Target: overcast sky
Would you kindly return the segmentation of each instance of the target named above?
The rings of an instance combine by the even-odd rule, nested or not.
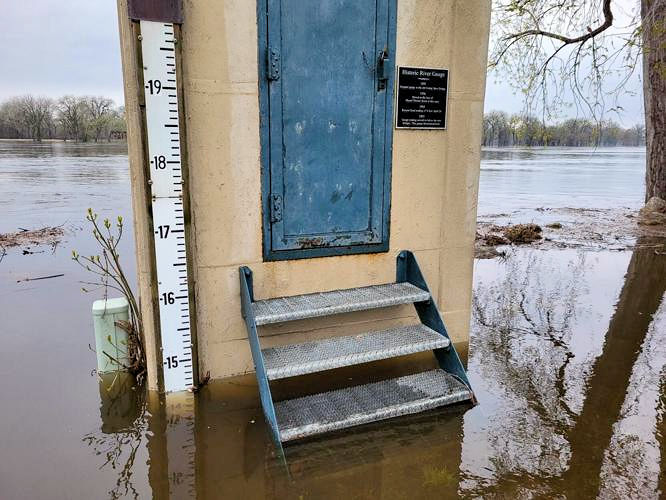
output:
[[[66,94],[85,94],[104,95],[112,98],[119,104],[123,101],[121,66],[120,61],[116,4],[115,0],[36,0],[22,1],[0,0],[0,17],[3,21],[0,33],[0,100],[12,96],[28,93],[56,97]],[[522,98],[514,94],[511,87],[490,77],[488,81],[486,103],[486,110],[502,110],[516,113],[522,109]],[[621,121],[627,126],[642,120],[642,97],[626,95],[620,103],[626,110]],[[639,90],[639,83],[636,78],[631,85]],[[617,0],[622,4],[635,0]]]
[[[83,94],[106,95],[121,104],[123,98],[116,0],[0,0],[0,17],[2,24],[0,31],[0,99],[27,93],[56,97],[65,94]]]

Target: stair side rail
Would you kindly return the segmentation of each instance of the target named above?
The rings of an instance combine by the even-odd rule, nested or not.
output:
[[[464,367],[452,342],[434,300],[431,295],[428,300],[414,303],[420,322],[449,339],[450,343],[448,347],[433,350],[441,368],[459,379],[473,392]],[[431,293],[414,255],[411,251],[403,250],[397,255],[396,276],[396,282],[407,282]]]
[[[279,430],[271,393],[260,345],[252,304],[254,300],[252,273],[251,269],[245,266],[239,267],[240,282],[241,310],[246,326],[258,384],[263,411],[266,419],[269,424],[273,440],[280,449],[281,443]]]

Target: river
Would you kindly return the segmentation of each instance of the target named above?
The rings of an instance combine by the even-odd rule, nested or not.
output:
[[[480,404],[466,411],[441,410],[371,425],[287,447],[285,461],[276,457],[263,421],[253,376],[208,384],[197,397],[186,432],[173,432],[158,401],[145,397],[143,390],[111,391],[93,375],[91,303],[100,293],[83,294],[81,282],[90,278],[70,257],[72,248],[84,254],[95,251],[84,217],[89,206],[104,216],[122,215],[128,223],[120,252],[128,275],[135,275],[127,160],[124,145],[31,144],[0,141],[0,233],[47,226],[63,226],[66,238],[58,245],[12,248],[0,258],[0,396],[0,498],[159,498],[191,481],[191,495],[200,498],[424,498],[486,497],[657,498],[666,485],[666,386],[663,375],[666,361],[666,257],[658,250],[663,240],[634,250],[510,247],[503,258],[475,261],[472,331],[467,362],[470,378]],[[480,220],[542,221],[550,208],[638,209],[643,195],[644,149],[558,149],[484,150],[478,210]],[[180,447],[194,450],[186,466],[190,478],[167,473]],[[57,274],[65,276],[38,281],[24,279]]]

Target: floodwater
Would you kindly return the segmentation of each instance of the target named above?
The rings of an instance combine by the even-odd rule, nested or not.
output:
[[[93,249],[83,216],[89,205],[104,216],[122,215],[129,221],[131,214],[126,156],[122,146],[33,145],[0,142],[0,232],[64,224],[68,235],[58,247],[34,247],[32,255],[13,248],[0,260],[0,396],[0,499],[8,498],[303,498],[658,498],[666,488],[666,305],[666,249],[662,240],[645,241],[634,251],[510,248],[505,258],[476,261],[470,350],[460,345],[479,404],[473,408],[462,406],[373,424],[286,446],[284,458],[277,455],[267,435],[252,375],[207,385],[195,398],[189,395],[164,400],[134,388],[131,380],[99,381],[92,373],[96,357],[87,346],[93,339],[89,305],[95,296],[79,291],[87,275],[68,258],[72,247],[85,254]],[[498,214],[540,216],[539,207],[638,207],[642,198],[644,152],[638,149],[544,150],[492,150],[484,153],[479,212],[483,218]],[[277,398],[325,386],[364,380],[432,364],[430,356],[416,356],[397,363],[380,363],[276,384]],[[128,226],[122,254],[127,271],[134,274],[131,234]],[[16,281],[59,273],[65,276],[41,281]]]
[[[479,215],[495,214],[546,207],[553,209],[569,207],[603,209],[614,209],[626,207],[636,209],[642,206],[644,194],[645,150],[641,148],[617,147],[619,148],[489,148],[484,150],[479,192]]]

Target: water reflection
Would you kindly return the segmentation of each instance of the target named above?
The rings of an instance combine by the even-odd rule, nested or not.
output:
[[[599,254],[583,254],[573,258],[565,252],[547,253],[526,252],[523,258],[511,257],[502,279],[490,286],[481,286],[477,289],[474,318],[478,328],[472,349],[474,364],[482,360],[484,373],[480,383],[486,390],[486,398],[478,396],[486,412],[496,410],[481,427],[470,416],[469,437],[466,419],[465,441],[478,448],[480,440],[487,446],[486,473],[478,474],[478,457],[470,456],[462,490],[469,494],[508,493],[518,495],[527,491],[550,496],[563,495],[570,498],[595,498],[600,491],[626,497],[632,494],[638,463],[628,455],[630,448],[610,444],[621,419],[643,440],[655,440],[656,401],[641,407],[630,402],[647,388],[654,393],[659,391],[659,373],[664,365],[663,339],[653,337],[660,349],[645,350],[648,331],[663,331],[666,325],[656,313],[666,289],[666,260],[650,246],[633,251],[613,312],[612,302],[603,307],[591,299],[603,294],[595,277],[621,269],[605,269],[589,259]],[[640,374],[639,355],[650,359],[652,378],[638,375],[638,381],[630,385],[631,372]],[[604,318],[607,328],[599,348],[590,312]],[[638,416],[631,425],[622,414],[623,404]],[[656,496],[657,490],[639,490],[639,496]],[[568,263],[553,268],[553,259],[568,259]],[[608,459],[614,463],[603,468],[605,452],[610,449]],[[652,414],[653,426],[644,427]],[[606,311],[612,311],[612,317],[605,321]],[[503,390],[501,396],[494,392],[499,386]],[[614,443],[622,443],[622,438],[615,436]]]
[[[412,416],[393,422],[389,425],[378,423],[367,426],[360,432],[342,432],[286,447],[284,460],[277,456],[264,426],[261,410],[257,408],[256,387],[251,377],[242,377],[229,382],[211,384],[197,397],[192,427],[183,426],[168,407],[169,403],[161,405],[159,412],[150,411],[149,422],[151,436],[148,441],[150,460],[149,480],[155,498],[195,497],[199,499],[232,498],[401,498],[438,494],[455,495],[459,481],[462,422],[461,412],[453,409]],[[194,493],[188,486],[194,484]]]
[[[109,498],[139,498],[139,492],[133,482],[134,467],[138,451],[145,446],[144,440],[148,422],[146,415],[146,392],[142,386],[137,386],[133,376],[123,372],[103,374],[99,376],[100,414],[101,421],[100,432],[92,432],[83,436],[83,441],[94,450],[94,454],[102,458],[101,469],[108,468],[117,472],[117,480],[114,487],[108,491]]]
[[[666,443],[663,438],[665,428],[664,421],[664,394],[666,394],[666,380],[663,380],[664,359],[666,359],[666,346],[663,341],[664,325],[666,325],[666,305],[663,301],[648,331],[640,353],[633,367],[626,398],[622,405],[618,419],[613,425],[612,436],[609,445],[605,450],[601,470],[601,479],[600,497],[611,497],[617,491],[627,492],[626,498],[643,498],[647,496],[657,497],[659,492],[665,492],[666,470],[666,453],[661,454],[660,449],[666,451]]]
[[[69,158],[70,157],[93,157],[97,156],[104,157],[111,155],[119,155],[127,152],[127,144],[123,142],[95,142],[82,143],[59,141],[45,141],[40,143],[36,143],[31,141],[14,141],[4,140],[0,142],[0,157],[6,157],[15,159],[20,158],[40,158],[51,159],[55,157]],[[51,161],[50,165],[55,165]]]
[[[452,408],[370,425],[286,446],[284,462],[276,456],[262,417],[253,376],[212,383],[199,394],[170,399],[151,395],[146,402],[130,398],[118,403],[103,402],[101,432],[87,437],[107,464],[132,456],[133,445],[147,448],[148,466],[134,460],[131,473],[117,466],[119,491],[132,495],[127,478],[146,477],[154,498],[441,498],[470,497],[657,498],[664,487],[665,414],[666,316],[666,257],[643,241],[633,253],[515,250],[504,260],[477,262],[471,353],[468,369],[481,404],[468,411]],[[122,452],[110,453],[109,431],[114,432]],[[323,376],[327,379],[359,377],[357,370]],[[286,393],[307,382],[297,381],[281,390]],[[330,381],[308,379],[309,384],[336,384]],[[388,372],[395,367],[384,362],[378,370]],[[413,363],[424,364],[433,360],[422,358]]]
[[[646,346],[645,340],[666,289],[666,259],[648,245],[634,251],[625,277],[625,281],[612,319],[609,325],[602,354],[595,361],[592,375],[587,381],[587,388],[584,406],[568,436],[572,452],[569,468],[565,477],[571,485],[582,483],[577,490],[596,496],[599,488],[600,475],[604,452],[610,443],[614,425],[621,417],[621,410],[626,398],[631,397],[630,380],[640,354]],[[653,356],[652,362],[663,366],[665,360],[663,356]],[[640,389],[645,380],[633,388]],[[639,245],[649,243],[640,240]]]
[[[516,251],[505,261],[477,262],[475,290],[479,314],[475,316],[469,367],[481,404],[468,412],[432,413],[375,425],[287,447],[287,469],[272,455],[252,376],[209,386],[191,403],[175,401],[175,410],[158,398],[112,397],[98,388],[96,380],[86,376],[96,363],[87,346],[91,339],[90,296],[81,294],[79,281],[87,278],[69,259],[70,249],[93,252],[89,234],[73,230],[55,251],[25,256],[15,250],[0,258],[0,312],[3,347],[0,351],[0,390],[7,403],[0,425],[0,498],[68,498],[196,496],[200,498],[361,497],[372,495],[388,498],[474,496],[567,496],[655,497],[666,485],[666,407],[663,334],[666,330],[662,283],[664,255],[622,252]],[[22,144],[0,141],[0,232],[68,223],[80,225],[87,207],[131,220],[127,159],[122,145]],[[510,212],[514,222],[544,217],[535,207],[631,207],[642,198],[644,151],[616,149],[611,151],[557,150],[487,152],[482,166],[480,213]],[[123,249],[129,274],[134,276],[132,235],[129,231]],[[17,283],[22,278],[65,272],[64,279]],[[557,214],[557,221],[580,226],[580,218],[573,210],[571,215]],[[570,463],[579,464],[579,480],[570,472]],[[522,220],[513,211],[532,209]],[[651,319],[650,312],[660,299],[663,303]],[[357,377],[355,370],[339,376]]]

